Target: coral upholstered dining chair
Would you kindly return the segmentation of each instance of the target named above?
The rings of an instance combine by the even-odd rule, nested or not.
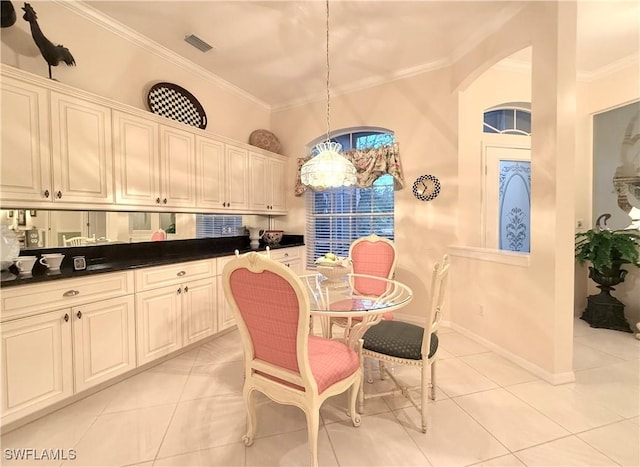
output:
[[[394,275],[396,266],[397,258],[395,246],[393,242],[387,238],[381,237],[375,234],[357,239],[350,246],[349,255],[352,265],[352,272],[356,274],[362,274],[392,279]],[[385,289],[380,289],[384,284],[369,281],[365,278],[354,278],[354,288],[362,293],[369,295],[380,295],[384,293]],[[350,327],[351,324],[349,320],[344,318],[332,318],[329,326],[331,335],[331,330],[335,324],[340,327]],[[391,311],[383,314],[383,319],[392,320],[394,315]],[[371,290],[371,284],[375,284],[374,290]],[[375,290],[376,286],[379,290]]]
[[[425,326],[418,326],[410,323],[398,321],[382,321],[366,331],[363,337],[363,343],[362,356],[377,359],[382,362],[405,365],[418,366],[421,371],[421,404],[419,405],[413,400],[407,386],[403,384],[386,366],[381,366],[381,379],[388,375],[395,384],[396,389],[369,395],[371,397],[376,397],[400,393],[404,395],[421,414],[421,426],[422,432],[426,433],[427,427],[427,396],[430,391],[431,400],[435,400],[436,382],[436,364],[438,352],[438,337],[437,332],[445,299],[449,264],[448,255],[444,255],[442,261],[434,266],[431,284],[429,303],[426,309]],[[360,405],[365,397],[363,384],[360,395]],[[427,369],[431,370],[429,379],[427,375]]]
[[[245,376],[243,395],[247,411],[247,430],[243,440],[246,446],[251,446],[256,430],[256,408],[253,393],[257,390],[276,402],[296,406],[304,411],[307,419],[308,439],[312,465],[318,466],[317,447],[321,403],[329,397],[349,391],[349,413],[354,426],[360,426],[360,417],[356,410],[356,404],[362,377],[358,353],[343,343],[335,340],[309,335],[310,309],[309,298],[300,279],[285,265],[254,252],[235,258],[224,266],[222,280],[225,295],[235,316],[244,349],[244,364]]]

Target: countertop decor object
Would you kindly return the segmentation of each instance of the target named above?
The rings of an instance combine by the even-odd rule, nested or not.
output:
[[[0,268],[3,281],[15,279],[16,276],[8,271],[9,267],[13,264],[14,259],[19,255],[20,249],[19,242],[14,231],[7,226],[3,224],[0,227]]]
[[[190,92],[178,85],[166,82],[161,82],[152,86],[148,92],[147,99],[149,110],[154,113],[173,120],[202,129],[205,129],[207,125],[207,118],[204,109],[200,103]]]
[[[259,129],[253,131],[250,135],[249,140],[249,144],[256,147],[267,150],[274,153],[280,154],[282,149],[281,144],[279,140],[275,134],[268,130],[264,129]]]
[[[262,236],[264,243],[270,246],[274,246],[280,244],[283,237],[284,231],[282,230],[265,230]]]
[[[435,199],[439,195],[441,188],[441,184],[437,177],[427,174],[417,177],[413,184],[412,191],[414,196],[421,201],[429,201]]]

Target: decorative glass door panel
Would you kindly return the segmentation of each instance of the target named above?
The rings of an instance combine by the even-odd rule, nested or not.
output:
[[[526,147],[488,145],[484,146],[485,176],[484,184],[485,190],[483,223],[485,236],[484,241],[484,247],[510,251],[529,253],[530,249],[531,164],[530,159],[530,149]]]
[[[504,250],[530,253],[530,211],[531,199],[530,195],[531,181],[531,161],[500,160],[499,171],[499,249]]]

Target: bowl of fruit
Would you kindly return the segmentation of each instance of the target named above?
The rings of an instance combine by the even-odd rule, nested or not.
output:
[[[328,253],[314,261],[317,265],[317,271],[327,278],[325,280],[329,282],[338,282],[342,281],[345,275],[351,271],[351,263],[349,258],[340,257],[332,253]]]

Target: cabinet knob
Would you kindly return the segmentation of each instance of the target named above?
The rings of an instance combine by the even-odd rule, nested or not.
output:
[[[223,207],[226,207],[226,202],[223,202]]]
[[[63,198],[62,197],[62,193],[61,191],[57,191],[56,193],[56,197],[59,199]]]
[[[180,287],[178,290],[177,288],[177,293],[178,295],[182,293],[182,289]]]
[[[80,311],[78,311],[76,315],[78,319],[81,319],[82,317],[82,312]]]
[[[163,200],[163,204],[167,204],[167,198],[164,198]]]
[[[187,273],[183,270],[182,270],[178,272],[177,275],[179,277],[185,276],[186,274]]]
[[[63,293],[63,297],[72,297],[78,295],[79,295],[80,292],[76,290],[69,290]]]
[[[43,194],[45,198],[49,198],[50,194],[49,190],[47,190],[49,189],[45,190]]]
[[[65,322],[68,322],[69,320],[69,315],[67,312],[64,316],[64,318],[63,318]]]
[[[289,255],[290,254],[286,253],[285,252],[284,257],[288,257]]]
[[[185,285],[184,292],[187,293],[189,289],[187,285],[186,287]]]
[[[160,199],[158,196],[156,199],[156,203],[159,204],[160,204]]]

